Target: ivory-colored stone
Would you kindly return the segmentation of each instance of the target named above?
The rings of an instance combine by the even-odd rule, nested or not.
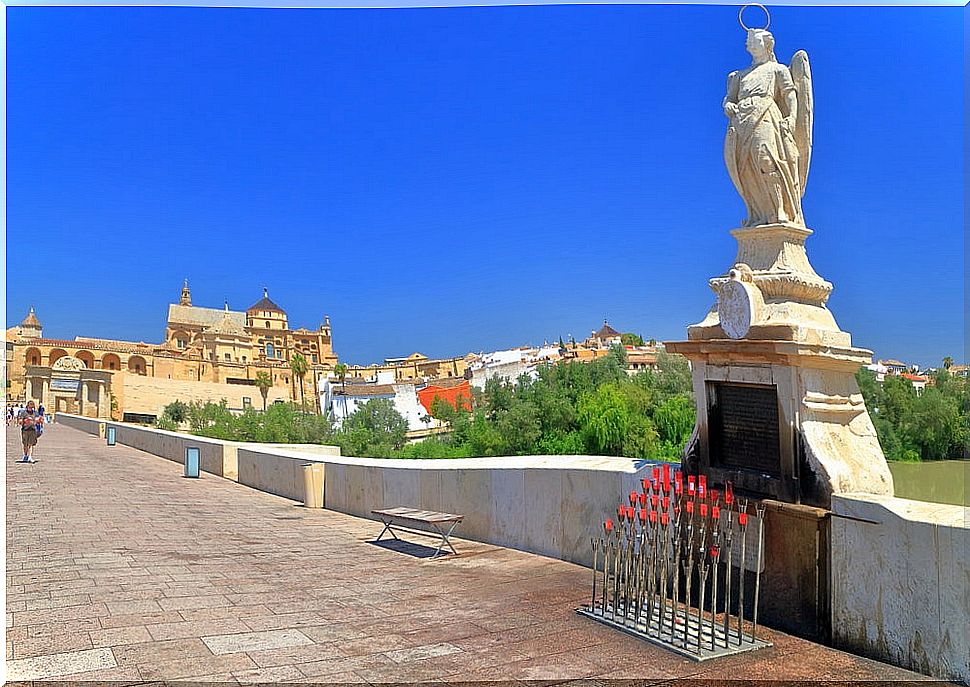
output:
[[[835,495],[832,500],[832,638],[837,647],[947,680],[970,681],[970,553],[970,508],[864,494]]]
[[[723,108],[729,121],[724,150],[725,160],[730,176],[749,211],[745,226],[787,222],[804,225],[801,202],[807,179],[811,149],[813,119],[812,82],[807,53],[800,51],[795,54],[790,68],[777,62],[773,51],[774,38],[767,30],[748,29],[746,47],[753,60],[748,68],[730,73]]]
[[[752,66],[730,74],[723,106],[730,122],[724,148],[729,173],[749,212],[743,226],[731,232],[739,244],[732,268],[709,282],[718,299],[703,321],[688,327],[688,341],[667,343],[667,350],[685,355],[691,360],[698,423],[686,456],[691,468],[699,467],[717,480],[737,480],[753,493],[767,493],[778,499],[827,506],[833,493],[856,492],[892,495],[893,481],[853,375],[872,359],[870,351],[852,347],[850,334],[842,331],[826,305],[834,286],[816,273],[809,260],[804,243],[813,232],[806,227],[801,202],[808,176],[813,124],[812,76],[806,52],[797,52],[789,69],[775,61],[773,36],[765,30],[748,30],[746,47],[752,56]],[[717,400],[713,381],[773,387],[778,399],[778,461],[775,467],[750,465],[723,464],[711,444],[709,410]]]

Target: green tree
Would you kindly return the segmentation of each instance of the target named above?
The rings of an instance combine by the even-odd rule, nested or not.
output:
[[[943,363],[944,369],[948,371],[953,364],[953,358],[950,356],[945,356],[943,359]]]
[[[362,405],[343,422],[338,438],[347,455],[367,457],[390,457],[405,444],[407,428],[407,421],[398,413],[389,399],[371,399]]]
[[[634,333],[623,333],[621,336],[621,341],[622,345],[627,346],[644,346],[644,341],[641,336]]]
[[[684,446],[692,433],[696,417],[696,410],[692,399],[684,394],[670,397],[654,408],[652,416],[661,441],[682,447]]]
[[[923,460],[961,459],[963,452],[963,445],[966,434],[966,421],[961,416],[957,400],[943,395],[937,388],[927,387],[922,394],[912,403],[908,414],[903,420],[903,427],[909,441],[918,451]]]
[[[579,401],[577,412],[582,434],[593,453],[599,454],[620,455],[631,420],[626,401],[616,384],[604,384],[594,391],[583,396]]]
[[[273,384],[272,378],[268,372],[264,371],[258,371],[254,379],[255,384],[258,388],[261,394],[263,402],[263,411],[267,411],[267,405],[268,393]]]
[[[306,413],[306,408],[304,392],[304,378],[308,370],[308,364],[304,356],[299,353],[294,353],[291,358],[290,362],[290,366],[294,379],[298,380],[300,392],[301,404],[301,409]]]
[[[185,403],[177,400],[164,407],[162,417],[178,425],[187,420],[189,415],[189,406]]]

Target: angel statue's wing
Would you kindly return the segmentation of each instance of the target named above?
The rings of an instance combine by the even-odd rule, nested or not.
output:
[[[790,68],[791,75],[797,94],[798,104],[794,135],[799,154],[799,179],[802,196],[805,192],[810,164],[813,130],[813,99],[811,71],[808,56],[804,50],[800,50],[793,56]]]

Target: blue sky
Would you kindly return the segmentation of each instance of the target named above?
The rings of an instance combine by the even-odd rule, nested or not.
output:
[[[366,363],[415,351],[440,357],[588,334],[607,317],[615,327],[663,340],[681,339],[714,301],[706,282],[734,262],[733,229],[744,212],[721,161],[725,122],[720,106],[727,73],[749,63],[733,6],[531,6],[522,7],[360,10],[289,10],[165,8],[7,8],[7,319],[13,325],[34,305],[49,337],[82,335],[160,341],[167,308],[188,276],[196,305],[242,309],[259,299],[263,285],[297,325],[315,326],[329,313],[337,354],[348,363]],[[886,357],[937,365],[944,355],[964,358],[962,8],[773,8],[771,10],[779,60],[808,49],[815,83],[816,123],[812,168],[805,199],[809,254],[817,272],[837,285],[828,305],[856,343]]]

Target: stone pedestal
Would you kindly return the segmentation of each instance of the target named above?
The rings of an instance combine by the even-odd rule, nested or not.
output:
[[[734,267],[726,274],[709,280],[719,300],[702,322],[688,328],[688,341],[666,343],[667,350],[685,355],[691,361],[697,412],[696,431],[688,452],[688,467],[696,468],[718,484],[728,480],[750,496],[828,507],[832,493],[857,492],[892,495],[892,478],[855,379],[858,369],[871,361],[871,351],[852,347],[850,334],[841,331],[826,304],[833,287],[813,270],[803,244],[812,231],[792,224],[774,224],[732,230],[739,245]]]

